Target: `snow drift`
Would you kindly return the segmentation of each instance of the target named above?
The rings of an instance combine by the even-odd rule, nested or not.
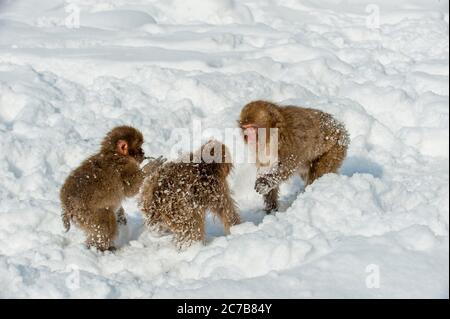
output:
[[[1,1],[0,6],[0,137],[3,145],[0,155],[0,297],[101,298],[158,297],[270,297],[301,298],[448,297],[449,151],[448,3],[437,1],[313,1],[267,0],[174,1],[60,0],[30,1]],[[209,218],[207,228],[209,241],[206,246],[196,245],[179,253],[169,237],[145,230],[135,199],[125,203],[130,223],[120,229],[119,251],[102,254],[84,247],[82,234],[74,230],[65,235],[60,218],[59,189],[68,173],[96,149],[104,133],[117,124],[131,124],[144,131],[146,153],[168,155],[172,144],[171,133],[174,128],[190,127],[195,119],[206,127],[233,128],[241,107],[253,98],[313,107],[329,112],[344,122],[352,138],[349,153],[339,175],[327,175],[305,189],[298,178],[282,187],[282,212],[265,217],[261,198],[253,191],[254,171],[251,165],[237,165],[230,181],[245,223],[233,228],[231,235],[225,237],[219,223]]]

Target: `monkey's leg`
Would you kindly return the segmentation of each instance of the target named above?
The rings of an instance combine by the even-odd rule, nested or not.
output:
[[[328,151],[322,155],[312,162],[308,177],[307,186],[325,174],[330,173],[336,173],[342,164],[346,156],[347,148],[344,146],[336,144]]]
[[[305,164],[300,165],[298,169],[298,173],[300,177],[303,181],[306,188],[309,178],[310,171],[311,167],[311,163],[308,162]]]
[[[178,224],[177,231],[181,231],[184,235],[182,235],[184,243],[188,245],[193,242],[200,241],[205,244],[205,227],[204,223],[205,215],[206,211],[202,209],[200,210],[189,210],[185,216],[185,220],[182,224]]]
[[[71,217],[68,213],[66,208],[63,208],[63,210],[61,216],[64,228],[67,233],[70,229],[71,223]]]
[[[121,225],[126,225],[127,223],[127,219],[123,207],[120,207],[118,211],[117,212],[117,223]]]
[[[117,225],[115,213],[109,209],[99,209],[92,213],[86,218],[85,218],[83,223],[83,227],[86,231],[87,237],[86,243],[88,247],[93,246],[97,248],[101,251],[110,250],[114,250],[115,248],[113,244],[114,239],[117,234]]]
[[[223,225],[226,234],[230,234],[230,227],[241,223],[240,217],[237,212],[236,205],[234,201],[230,196],[226,195],[221,200],[221,201],[217,206],[211,207],[211,211],[219,217]]]
[[[274,211],[277,211],[278,209],[278,201],[279,187],[276,187],[269,191],[270,192],[264,195],[265,210],[267,214],[269,214]]]
[[[204,244],[206,243],[205,232],[205,218],[206,212],[207,211],[203,210],[199,212],[198,211],[196,217],[192,220],[194,220],[194,224],[191,230],[191,241],[200,241]]]
[[[164,214],[163,218],[165,226],[166,226],[173,232],[175,236],[175,240],[176,244],[179,249],[186,247],[190,245],[196,241],[202,241],[204,244],[204,233],[205,235],[204,226],[204,212],[198,209],[188,208],[185,207],[183,211],[179,211],[175,214]]]

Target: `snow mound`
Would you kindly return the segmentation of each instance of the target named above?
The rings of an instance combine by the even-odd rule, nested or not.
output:
[[[138,11],[126,10],[114,11],[101,11],[90,13],[84,15],[80,15],[80,25],[90,27],[104,29],[128,29],[140,27],[147,24],[152,24],[156,23],[155,19],[147,13]]]
[[[175,24],[201,24],[205,23],[216,24],[245,23],[253,23],[253,18],[251,12],[246,5],[242,5],[241,1],[229,0],[217,0],[213,1],[203,0],[194,0],[190,1],[176,0],[168,0],[170,1],[165,1],[158,5],[164,15],[164,21],[169,21]]]

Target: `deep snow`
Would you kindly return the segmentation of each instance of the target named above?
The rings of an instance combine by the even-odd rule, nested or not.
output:
[[[449,297],[449,46],[448,1],[327,0],[321,1],[269,0],[174,0],[170,1],[120,0],[16,0],[0,2],[0,138],[3,144],[0,160],[0,297],[87,297],[91,298],[164,297],[282,297],[289,298],[316,297],[361,298],[386,297]],[[265,217],[262,200],[253,190],[255,172],[251,165],[237,164],[230,182],[245,223],[232,229],[232,234],[225,237],[219,222],[208,219],[209,243],[178,252],[169,237],[145,230],[135,199],[125,203],[129,224],[121,229],[118,252],[102,254],[85,248],[80,231],[63,232],[58,193],[66,175],[86,157],[96,151],[103,134],[117,124],[131,124],[143,130],[146,153],[170,156],[173,128],[190,128],[196,119],[205,127],[224,129],[235,126],[241,106],[254,98],[314,107],[331,113],[344,122],[351,136],[350,150],[340,175],[326,175],[304,190],[298,177],[282,187],[282,212]],[[80,28],[70,28],[76,21],[76,9],[80,9]]]

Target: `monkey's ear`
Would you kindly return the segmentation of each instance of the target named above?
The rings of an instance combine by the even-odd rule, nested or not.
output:
[[[120,154],[124,155],[128,155],[128,143],[124,140],[118,140],[117,144],[116,145],[117,150]]]

